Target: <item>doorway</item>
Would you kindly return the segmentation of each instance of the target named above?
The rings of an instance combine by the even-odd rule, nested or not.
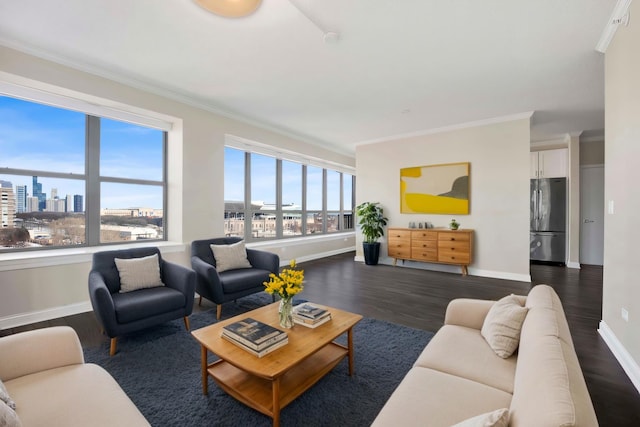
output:
[[[585,264],[603,266],[604,234],[604,165],[590,165],[581,167],[580,186],[580,213],[581,217],[580,232],[580,250],[579,259],[581,264]]]

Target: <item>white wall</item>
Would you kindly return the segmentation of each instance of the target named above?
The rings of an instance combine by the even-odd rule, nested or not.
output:
[[[392,227],[407,227],[409,222],[431,222],[437,227],[446,227],[453,216],[461,223],[461,227],[475,230],[474,262],[469,266],[469,274],[525,281],[530,281],[529,266],[529,184],[530,118],[519,119],[379,143],[358,146],[356,151],[357,195],[357,204],[368,201],[381,203]],[[424,215],[400,213],[400,168],[458,162],[470,162],[470,215]],[[435,264],[409,263],[413,266],[437,269],[459,273],[459,268]],[[361,237],[358,233],[356,248],[358,260],[362,257]],[[380,253],[386,256],[386,233]],[[388,263],[392,261],[388,258],[380,261]]]
[[[356,162],[352,157],[336,153],[316,145],[311,145],[281,134],[229,118],[171,99],[0,46],[0,81],[16,83],[70,96],[76,96],[122,108],[148,111],[175,124],[169,135],[168,154],[169,161],[168,184],[169,218],[167,225],[170,243],[162,247],[163,255],[170,260],[189,266],[189,242],[195,239],[222,235],[224,203],[223,188],[223,155],[225,135],[229,134],[329,161],[353,167]],[[91,309],[88,303],[87,279],[93,248],[40,252],[27,260],[16,258],[15,254],[0,254],[0,328]],[[295,258],[302,260],[352,250],[355,243],[353,233],[303,241],[265,243],[258,246],[279,253],[284,260]]]
[[[629,26],[620,25],[614,38],[605,55],[605,210],[603,299],[601,332],[636,386],[640,390],[640,305],[640,287],[636,266],[638,259],[637,243],[640,239],[640,228],[637,223],[640,210],[640,193],[638,186],[640,171],[638,164],[640,157],[640,82],[640,20],[640,2],[632,2]],[[622,308],[628,312],[628,322],[622,318]],[[609,203],[613,203],[613,213],[607,211]]]

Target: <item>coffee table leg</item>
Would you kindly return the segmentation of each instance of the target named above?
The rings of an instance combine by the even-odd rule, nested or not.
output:
[[[273,427],[279,427],[280,415],[280,377],[276,377],[272,382],[272,395],[273,403],[272,401],[273,409]]]
[[[206,395],[208,394],[208,389],[207,356],[207,350],[205,346],[201,344],[201,362],[202,378],[202,382],[203,394]]]
[[[348,337],[348,359],[349,375],[352,376],[354,371],[354,359],[353,338],[353,328],[349,328],[347,333]]]

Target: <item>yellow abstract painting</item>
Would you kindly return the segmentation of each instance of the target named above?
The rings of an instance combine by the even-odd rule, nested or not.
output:
[[[404,168],[400,170],[401,213],[410,213],[451,214],[469,214],[469,177],[470,163],[457,163],[425,166]]]

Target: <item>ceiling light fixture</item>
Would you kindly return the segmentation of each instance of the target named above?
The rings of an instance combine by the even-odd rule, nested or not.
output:
[[[628,25],[629,19],[629,14],[628,10],[631,2],[631,0],[618,0],[614,8],[610,18],[607,22],[607,26],[605,27],[599,40],[595,48],[597,52],[605,53],[620,24]]]
[[[234,18],[244,17],[253,13],[259,6],[262,0],[194,0],[197,4],[208,11],[223,17]]]

